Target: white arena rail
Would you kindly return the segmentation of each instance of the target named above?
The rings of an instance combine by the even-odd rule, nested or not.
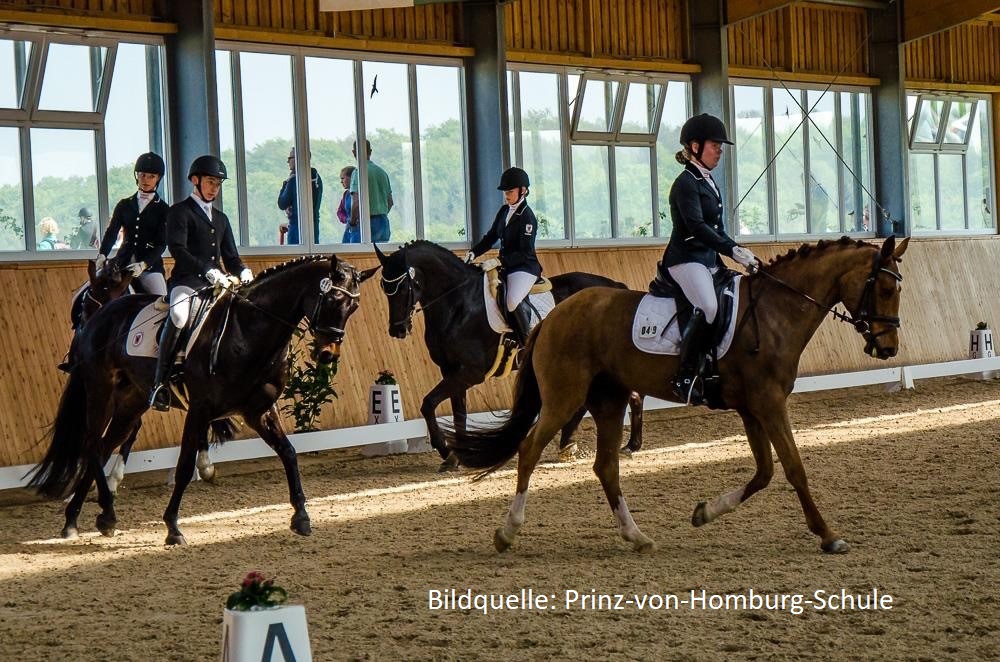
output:
[[[957,375],[974,374],[987,377],[1000,370],[1000,357],[987,358],[908,366],[847,373],[802,377],[796,380],[794,391],[798,393],[884,384],[900,388],[913,388],[915,380]],[[366,445],[404,439],[414,439],[426,436],[426,427],[423,419],[362,426],[288,435],[297,453],[302,453]],[[259,437],[235,441],[212,447],[211,458],[216,463],[274,456],[271,450]],[[125,473],[132,473],[174,468],[180,447],[134,452],[130,456]],[[22,487],[28,482],[24,477],[34,465],[21,465],[10,467],[0,467],[0,490]],[[498,420],[497,414],[490,412],[468,414],[469,423],[487,425]],[[647,397],[645,401],[646,411],[681,406],[673,402]]]

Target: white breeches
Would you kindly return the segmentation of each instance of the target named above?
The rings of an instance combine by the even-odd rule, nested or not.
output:
[[[170,314],[171,320],[175,327],[179,329],[183,328],[187,323],[190,312],[191,304],[190,300],[194,293],[194,289],[179,284],[170,291]]]
[[[537,279],[534,274],[527,272],[516,271],[509,273],[506,277],[506,306],[508,311],[513,311],[523,299],[527,296]]]
[[[710,268],[698,263],[691,262],[672,266],[668,268],[668,272],[681,288],[684,294],[694,307],[701,309],[704,313],[706,322],[711,323],[716,319],[718,305],[713,282],[713,275],[718,271],[717,267]]]
[[[141,274],[137,278],[141,286],[146,293],[161,296],[167,294],[167,286],[163,273],[147,271]]]

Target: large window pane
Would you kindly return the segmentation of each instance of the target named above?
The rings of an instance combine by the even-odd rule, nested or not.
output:
[[[928,154],[911,153],[909,159],[910,216],[912,228],[916,230],[933,230],[937,229],[935,193],[936,189],[934,174],[934,155]]]
[[[941,118],[946,100],[938,99],[923,99],[919,105],[914,136],[914,143],[929,143],[936,144],[941,140],[939,134]]]
[[[560,128],[558,97],[558,78],[556,74],[530,72],[520,72],[520,88],[523,160],[522,167],[528,172],[531,182],[531,205],[539,222],[538,239],[565,239],[565,209],[563,199],[562,135]]]
[[[835,116],[835,93],[809,90],[807,96],[810,121],[808,128],[809,141],[808,178],[810,226],[812,233],[841,233],[840,220],[840,198],[838,194],[838,169],[839,161],[835,149],[837,138]]]
[[[81,208],[86,208],[96,213],[98,200],[95,159],[95,134],[92,130],[36,129],[30,131],[36,235],[36,241],[44,240],[46,233],[40,232],[39,225],[44,219],[53,219],[55,227],[50,233],[55,236],[54,249],[67,249],[80,224],[78,213]],[[41,249],[49,249],[46,243]]]
[[[416,227],[413,192],[413,161],[410,129],[409,100],[409,89],[406,65],[394,63],[376,62],[364,62],[363,67],[365,114],[365,129],[372,148],[371,160],[385,170],[389,178],[394,205],[388,215],[392,242],[405,242],[416,238]],[[362,227],[364,241],[370,241],[370,234]],[[372,201],[377,210],[385,201]],[[361,204],[367,204],[362,198]]]
[[[159,69],[159,47],[124,43],[118,47],[105,120],[105,133],[108,185],[109,209],[113,209],[117,201],[135,192],[134,165],[137,155],[154,150],[166,160],[163,152],[161,98],[158,77],[150,82],[146,71]],[[162,181],[158,192],[164,196],[169,189]]]
[[[231,59],[233,54],[229,51],[215,51],[220,133],[220,156],[227,165],[231,179],[228,188],[224,186],[220,196],[222,209],[229,218],[238,243],[242,245],[247,244],[238,221],[240,214],[240,200],[236,186],[237,180],[236,176],[235,137],[235,127],[233,101],[233,85]],[[190,187],[186,185],[181,189],[186,192]],[[186,168],[187,164],[181,164]]]
[[[874,227],[870,218],[871,204],[865,189],[872,190],[868,176],[867,139],[867,126],[865,101],[861,94],[854,93],[840,93],[842,143],[841,152],[842,163],[840,164],[844,188],[843,199],[843,214],[846,232],[861,232],[872,231]]]
[[[650,147],[622,147],[615,147],[615,162],[619,237],[641,237],[652,236],[653,232],[651,177],[650,160]]]
[[[982,102],[977,105],[969,140],[969,147],[966,157],[966,171],[969,223],[969,228],[974,230],[995,229],[990,171],[990,141],[988,107],[987,102]]]
[[[460,70],[455,67],[416,66],[418,110],[420,126],[420,137],[424,238],[434,241],[460,241],[465,237],[466,201],[465,173],[460,93]]]
[[[619,85],[617,81],[586,80],[582,103],[577,129],[584,131],[606,132],[611,128],[616,94]]]
[[[354,65],[353,61],[327,58],[307,57],[305,61],[311,163],[323,180],[323,199],[320,208],[320,232],[317,244],[341,243],[348,225],[338,218],[337,211],[349,185],[349,173],[346,187],[340,175],[345,168],[354,169],[357,165],[351,149],[355,140]]]
[[[734,221],[740,235],[769,235],[768,180],[766,174],[767,155],[764,104],[764,88],[745,86],[733,86],[735,123],[731,137],[735,144],[736,166],[736,199],[737,205]]]
[[[21,178],[21,169],[18,128],[10,127],[0,127],[0,250],[25,250],[25,240]]]
[[[95,111],[107,51],[106,47],[92,47],[64,44],[49,44],[39,104],[39,108],[43,110],[74,111]]]
[[[28,63],[32,46],[31,42],[7,40],[0,40],[0,108],[19,108],[22,100]]]
[[[940,229],[947,230],[963,229],[966,227],[965,208],[963,156],[954,154],[939,154],[938,159],[938,198],[940,202]]]
[[[608,147],[598,146],[574,145],[572,149],[573,171],[575,237],[581,239],[611,238],[611,224],[608,153]]]
[[[803,133],[801,129],[802,111],[797,101],[801,102],[801,91],[796,89],[773,88],[773,110],[775,151],[781,150],[774,163],[774,169],[776,181],[777,217],[779,232],[789,234],[800,234],[807,232],[805,200],[805,168],[803,146]]]
[[[249,224],[249,246],[278,245],[280,235],[279,226],[289,221],[285,213],[277,207],[277,197],[284,181],[289,176],[288,161],[289,150],[294,143],[293,134],[294,124],[291,79],[291,58],[286,55],[254,53],[241,53],[240,58],[246,179],[247,213]],[[308,219],[310,214],[300,206],[300,217]],[[304,238],[305,228],[300,223],[300,232]]]
[[[650,133],[655,129],[653,122],[655,118],[656,102],[662,86],[657,84],[637,83],[629,83],[622,123],[622,132],[629,133]]]
[[[659,236],[669,236],[672,229],[669,213],[669,193],[673,182],[682,169],[674,156],[680,147],[679,138],[681,127],[690,114],[689,109],[688,96],[689,84],[672,81],[668,83],[656,145],[658,197]]]

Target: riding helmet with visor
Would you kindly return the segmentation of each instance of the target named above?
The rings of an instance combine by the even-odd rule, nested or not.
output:
[[[228,178],[226,166],[221,159],[212,155],[204,155],[195,159],[191,165],[188,174],[189,179],[194,176],[209,176],[224,180]]]
[[[165,173],[165,165],[163,159],[157,154],[150,151],[139,156],[135,163],[134,172],[139,173],[146,173],[159,175],[161,178]]]
[[[732,145],[734,143],[728,139],[725,125],[720,119],[707,113],[703,113],[689,118],[682,127],[680,135],[680,143],[688,147],[693,141],[702,144],[709,140]]]
[[[528,175],[522,168],[512,167],[502,173],[497,190],[504,191],[521,188],[521,187],[528,188],[530,184]]]

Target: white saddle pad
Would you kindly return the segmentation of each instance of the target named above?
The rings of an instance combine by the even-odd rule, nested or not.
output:
[[[143,308],[135,318],[126,337],[126,354],[135,357],[157,358],[159,349],[158,340],[160,327],[168,312],[156,310],[157,300]],[[183,351],[179,352],[177,358],[178,362],[188,353],[199,335],[204,323],[208,316],[208,310],[198,318],[197,326],[193,329]],[[218,298],[209,303],[210,307],[214,306]],[[192,314],[195,314],[195,304],[192,308]]]
[[[666,355],[679,355],[681,334],[675,315],[677,306],[673,298],[655,297],[648,294],[642,298],[636,312],[632,329],[632,340],[637,349],[646,353]],[[717,356],[721,359],[729,349],[733,338],[737,316],[734,314],[717,349]],[[739,300],[739,284],[741,275],[734,280],[732,291],[727,290],[722,296],[732,296],[734,310],[738,310]]]
[[[493,331],[499,334],[512,331],[505,318],[495,298],[491,295],[488,281],[489,273],[485,272],[483,278],[483,288],[484,300],[488,321]],[[543,293],[529,295],[529,301],[537,310],[540,316],[539,320],[534,318],[534,312],[532,316],[532,327],[547,316],[556,305],[551,291]]]

